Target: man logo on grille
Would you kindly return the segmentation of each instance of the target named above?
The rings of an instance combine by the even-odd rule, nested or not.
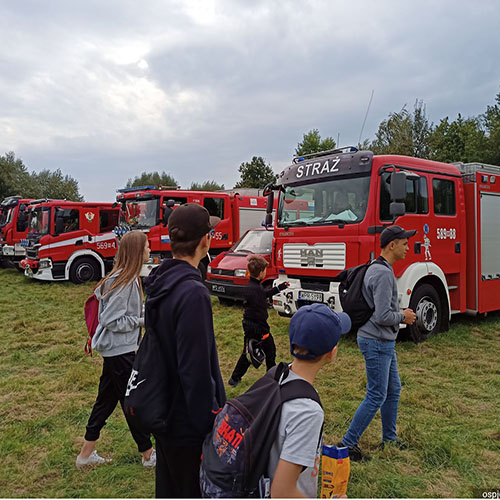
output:
[[[317,249],[302,249],[300,252],[301,262],[301,266],[306,267],[323,267],[323,250]]]

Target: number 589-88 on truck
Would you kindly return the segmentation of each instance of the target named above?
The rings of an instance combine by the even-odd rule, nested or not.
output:
[[[500,309],[500,167],[482,164],[449,164],[403,156],[375,154],[350,147],[292,159],[292,164],[279,175],[276,185],[267,187],[270,208],[276,191],[279,199],[274,229],[274,257],[279,276],[277,282],[288,281],[291,286],[274,297],[274,307],[281,315],[292,315],[300,306],[313,302],[324,302],[335,310],[341,310],[336,277],[340,271],[373,260],[380,252],[380,234],[385,227],[395,223],[407,229],[416,229],[417,233],[409,242],[410,249],[405,260],[395,263],[394,268],[398,286],[400,310],[411,307],[417,315],[416,323],[408,329],[414,341],[423,341],[431,334],[448,329],[451,315],[458,313],[478,314]],[[305,207],[297,212],[297,206]]]

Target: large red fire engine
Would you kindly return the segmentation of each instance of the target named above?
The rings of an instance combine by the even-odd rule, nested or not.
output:
[[[21,240],[26,237],[28,230],[28,214],[26,210],[32,199],[22,198],[19,196],[11,196],[4,199],[0,205],[0,261],[17,264],[25,255],[25,250],[20,244]]]
[[[26,248],[26,257],[19,264],[25,271],[25,275],[42,280],[70,280],[76,284],[99,279],[111,269],[117,248],[117,240],[113,229],[119,224],[119,208],[110,203],[90,203],[52,200],[40,203],[31,208],[29,219],[29,230],[26,239],[21,242]]]
[[[245,231],[261,224],[265,218],[266,214],[267,198],[262,196],[243,196],[236,193],[201,191],[193,191],[150,186],[139,187],[122,189],[118,191],[117,200],[121,205],[124,221],[130,229],[142,230],[148,233],[148,238],[151,250],[151,259],[145,266],[148,272],[164,258],[171,256],[170,243],[167,226],[168,214],[178,206],[185,203],[196,203],[205,207],[211,215],[219,217],[222,221],[217,225],[210,249],[210,258],[224,251],[230,249]],[[208,266],[208,258],[203,265]]]
[[[409,332],[414,340],[422,341],[430,334],[447,329],[452,314],[459,313],[477,314],[500,309],[500,218],[500,167],[481,164],[448,164],[403,156],[388,155],[376,156],[371,152],[347,148],[294,158],[292,165],[281,173],[275,186],[268,186],[269,198],[273,198],[273,190],[279,191],[279,203],[274,230],[275,243],[274,254],[280,281],[288,280],[292,286],[274,297],[274,307],[281,315],[292,315],[302,305],[312,302],[324,302],[337,311],[341,308],[335,278],[340,271],[372,260],[379,254],[379,235],[386,226],[396,223],[407,229],[417,229],[417,234],[409,240],[410,249],[405,260],[395,263],[394,269],[398,284],[400,309],[413,308],[418,319]],[[299,213],[288,209],[299,200],[307,203],[307,208]]]

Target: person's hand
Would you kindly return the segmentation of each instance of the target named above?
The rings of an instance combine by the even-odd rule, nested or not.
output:
[[[281,291],[285,289],[290,286],[289,282],[283,282],[278,285],[278,289]]]
[[[407,308],[408,309],[403,310],[404,318],[403,323],[408,325],[412,325],[415,321],[416,320],[416,316],[415,312],[411,309]]]

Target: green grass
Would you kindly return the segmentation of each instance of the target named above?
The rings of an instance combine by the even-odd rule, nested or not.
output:
[[[81,445],[87,419],[96,395],[102,360],[97,354],[90,358],[83,353],[86,331],[83,315],[83,305],[93,285],[76,286],[69,283],[43,283],[29,280],[14,270],[0,269],[0,303],[2,334],[0,352],[0,497],[154,497],[154,471],[144,469],[121,412],[117,409],[106,426],[98,443],[98,452],[113,459],[113,464],[87,471],[76,470],[74,461]],[[500,315],[491,315],[486,319],[461,317],[453,319],[450,331],[430,339],[424,345],[402,342],[397,345],[399,367],[403,386],[398,424],[399,437],[411,446],[405,451],[389,448],[380,453],[377,449],[381,434],[380,417],[376,417],[363,436],[360,446],[374,457],[368,464],[353,464],[348,493],[349,497],[472,497],[480,489],[498,489],[500,465]],[[342,436],[364,395],[365,382],[364,365],[354,335],[341,340],[337,362],[320,372],[316,385],[325,409],[325,443],[334,444]],[[221,306],[213,299],[214,321],[223,380],[229,378],[242,346],[241,308]],[[287,329],[289,320],[270,311],[270,322],[277,346],[279,360],[289,360]],[[228,388],[228,398],[244,391],[265,372],[251,368],[238,389]]]

